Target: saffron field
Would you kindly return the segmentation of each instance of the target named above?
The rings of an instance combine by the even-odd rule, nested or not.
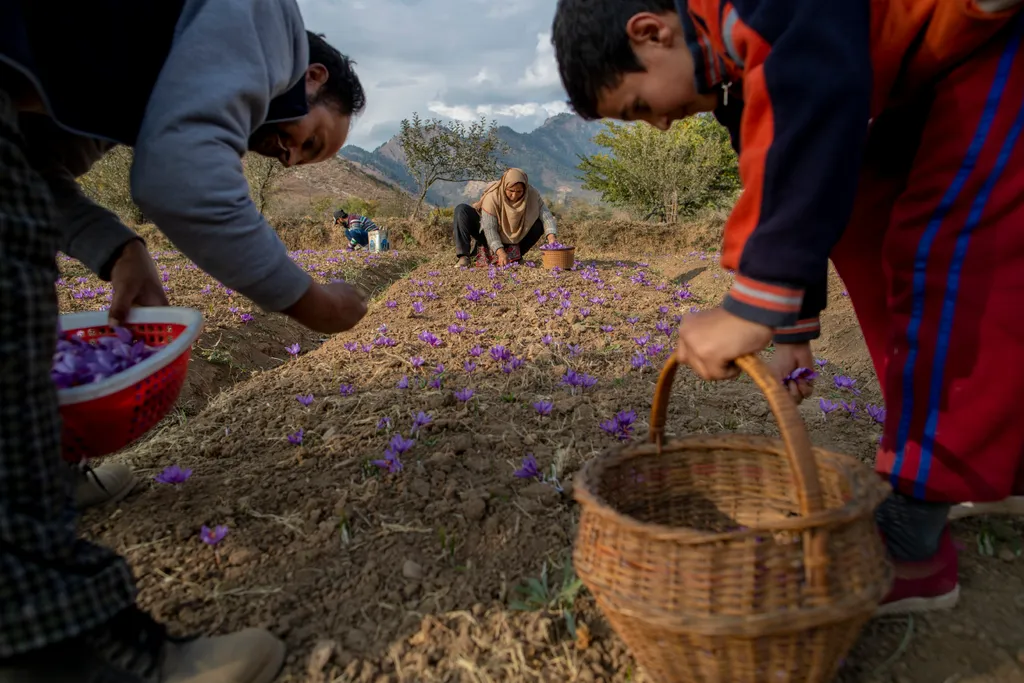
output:
[[[571,481],[584,462],[612,446],[645,438],[656,375],[673,346],[676,327],[691,312],[715,305],[732,281],[711,253],[588,254],[583,248],[574,271],[550,272],[530,263],[504,270],[454,270],[452,257],[399,251],[376,255],[330,249],[294,252],[292,257],[322,282],[339,277],[361,285],[372,298],[368,316],[351,332],[324,339],[280,316],[261,312],[171,251],[154,252],[171,304],[199,308],[207,319],[178,408],[152,434],[113,458],[134,466],[143,482],[122,504],[87,512],[82,533],[125,553],[136,570],[142,605],[179,632],[220,632],[251,625],[266,626],[288,641],[290,655],[282,680],[367,683],[435,681],[646,681],[572,572],[570,557],[577,515]],[[984,518],[954,525],[962,549],[962,605],[950,614],[873,621],[840,673],[839,681],[942,683],[1024,680],[1024,561],[1018,559],[1020,523]],[[824,337],[816,347],[817,396],[800,407],[816,444],[871,461],[885,408],[841,283],[834,278]],[[748,380],[709,385],[684,370],[675,385],[667,429],[671,435],[706,432],[777,433],[766,402]],[[63,311],[104,307],[110,288],[64,257],[57,287]]]

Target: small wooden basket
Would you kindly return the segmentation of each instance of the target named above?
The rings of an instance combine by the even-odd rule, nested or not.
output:
[[[574,553],[574,567],[610,623],[652,680],[658,683],[828,683],[890,587],[893,575],[874,521],[874,511],[891,490],[868,466],[852,458],[813,447],[793,401],[757,357],[749,356],[736,361],[765,394],[781,429],[782,439],[740,435],[690,436],[663,444],[667,404],[678,363],[672,356],[661,373],[652,405],[649,445],[623,447],[588,463],[578,475],[574,491],[582,509]]]
[[[543,266],[546,270],[552,270],[555,268],[559,268],[563,270],[568,270],[572,268],[574,264],[574,255],[575,247],[568,247],[563,249],[541,249]]]

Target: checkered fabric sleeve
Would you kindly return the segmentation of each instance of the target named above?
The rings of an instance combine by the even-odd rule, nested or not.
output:
[[[60,451],[60,420],[56,391],[50,377],[58,317],[55,288],[56,270],[55,256],[60,238],[47,185],[26,159],[25,144],[19,130],[17,114],[9,96],[0,89],[0,659],[41,648],[71,638],[100,625],[134,602],[135,589],[127,563],[111,551],[79,539],[71,469],[62,461]]]

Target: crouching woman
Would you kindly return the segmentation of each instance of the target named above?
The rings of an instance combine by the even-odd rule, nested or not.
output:
[[[489,185],[478,202],[473,205],[461,204],[455,208],[453,228],[458,262],[456,268],[469,267],[474,256],[478,265],[489,264],[503,266],[520,259],[545,235],[549,243],[556,242],[557,228],[555,218],[544,203],[539,192],[529,184],[527,175],[521,170],[513,168],[506,171],[499,180]]]

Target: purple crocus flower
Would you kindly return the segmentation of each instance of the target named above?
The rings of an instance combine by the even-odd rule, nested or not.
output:
[[[403,375],[396,385],[396,388],[401,389],[408,389],[410,385],[408,376]]]
[[[542,475],[535,457],[531,454],[527,454],[522,463],[522,466],[514,472],[513,476],[522,479],[542,479]]]
[[[417,369],[421,368],[425,362],[422,357],[417,356],[410,358],[410,362],[413,367]]]
[[[385,304],[388,309],[393,309],[397,307],[399,303],[395,300],[389,300],[385,302]]]
[[[886,411],[884,407],[876,406],[872,404],[868,404],[865,409],[869,416],[878,424],[884,424],[886,416]]]
[[[419,431],[419,429],[431,423],[433,417],[420,410],[417,415],[414,417],[411,429],[411,433],[414,434]]]
[[[847,389],[856,395],[860,395],[860,391],[855,386],[857,381],[856,379],[842,375],[838,375],[833,378],[836,388],[841,389]]]
[[[448,328],[449,333],[458,335],[462,333],[466,329],[462,326],[457,324],[451,324]]]
[[[815,359],[815,364],[819,367],[823,368],[827,365],[828,361],[829,360],[821,358],[819,359]]]
[[[378,431],[388,429],[390,429],[392,425],[392,419],[388,416],[382,416],[377,423],[376,428]]]
[[[230,529],[225,525],[218,525],[211,529],[203,524],[200,531],[200,539],[206,544],[212,547],[216,546],[224,539]]]
[[[424,311],[424,306],[421,302],[417,301],[412,304],[412,309],[415,314],[422,314]]]
[[[840,403],[843,409],[846,410],[850,417],[857,420],[858,412],[858,407],[855,400],[850,402],[840,401]]]
[[[468,352],[470,356],[475,357],[480,357],[483,353],[483,349],[478,345],[471,348]]]
[[[296,400],[302,405],[306,407],[310,406],[313,402],[314,398],[313,394],[307,394],[305,395],[297,395]]]
[[[342,384],[339,388],[339,392],[341,396],[351,396],[356,392],[352,384]]]
[[[354,352],[360,349],[360,344],[356,342],[346,342],[343,346],[346,351]]]
[[[176,485],[182,484],[190,478],[192,474],[192,469],[184,469],[175,464],[167,467],[161,473],[157,474],[154,478],[157,482],[165,484]]]
[[[300,352],[300,344],[296,343],[289,346],[285,347],[286,352],[295,358]]]
[[[541,340],[541,343],[546,346],[550,346],[553,342],[553,337],[550,335],[544,335]]]
[[[823,398],[819,398],[819,405],[820,409],[825,416],[839,409],[840,405],[830,400]]]
[[[630,325],[634,326],[639,322],[640,318],[638,317],[630,317],[626,320]]]
[[[471,317],[469,313],[464,311],[460,310],[455,313],[457,320],[464,322],[468,321]]]
[[[583,353],[583,349],[582,345],[575,344],[568,344],[566,348],[571,358]]]
[[[465,371],[468,373],[473,373],[477,368],[476,363],[469,361],[465,361],[463,366]]]
[[[505,362],[511,359],[512,355],[510,351],[506,347],[498,345],[491,348],[490,353],[491,358],[497,362]]]
[[[304,432],[304,428],[299,428],[296,432],[287,436],[287,440],[293,445],[297,446],[303,444]]]
[[[532,404],[538,414],[542,416],[550,415],[553,409],[553,403],[550,401],[541,400]]]
[[[395,434],[392,438],[384,454],[384,458],[372,461],[372,464],[386,470],[390,473],[394,474],[402,470],[403,466],[399,457],[413,447],[415,441],[411,439],[406,439],[399,434]]]
[[[454,392],[454,396],[458,401],[463,402],[467,402],[473,397],[475,393],[473,389],[467,387],[460,390]]]
[[[600,330],[605,333],[610,333],[614,332],[614,327],[610,325],[604,325],[600,327]]]
[[[782,381],[783,385],[788,385],[794,382],[810,382],[817,378],[817,372],[809,368],[805,368],[801,367],[796,369],[784,377]]]
[[[637,353],[631,357],[631,362],[632,368],[639,370],[644,368],[650,365],[650,361],[646,356],[641,353]]]

